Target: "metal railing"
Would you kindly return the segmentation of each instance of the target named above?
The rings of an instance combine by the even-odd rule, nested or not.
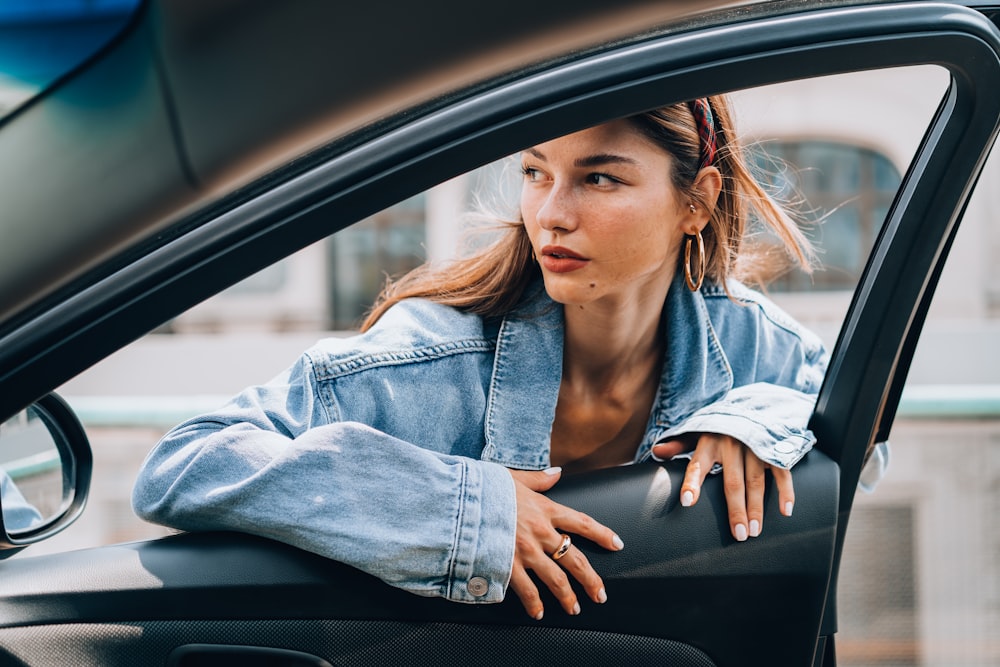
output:
[[[231,397],[220,395],[196,395],[174,396],[89,396],[67,397],[68,401],[84,424],[91,427],[140,427],[169,428],[197,415],[216,410]],[[898,418],[925,419],[1000,419],[1000,385],[986,385],[911,385],[904,390],[897,414]]]

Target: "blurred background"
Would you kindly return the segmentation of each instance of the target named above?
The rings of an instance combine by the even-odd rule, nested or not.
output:
[[[874,493],[859,492],[849,529],[840,581],[840,665],[975,666],[1000,664],[1000,360],[996,350],[1000,332],[1000,206],[997,159],[988,164],[951,253],[911,371],[891,439],[891,464]],[[159,536],[167,531],[135,519],[129,504],[130,488],[142,459],[166,430],[188,416],[215,408],[246,386],[265,382],[286,367],[318,337],[350,335],[385,281],[427,260],[446,261],[467,249],[474,224],[468,213],[485,201],[503,208],[516,202],[517,183],[503,162],[485,166],[396,205],[265,270],[196,307],[66,384],[60,391],[81,416],[92,440],[95,461],[91,500],[81,520],[57,537],[16,557]],[[946,71],[930,66],[831,77],[733,93],[739,126],[764,183],[796,210],[821,253],[822,269],[811,275],[790,273],[768,286],[771,297],[833,346],[863,266],[911,158],[949,82]],[[33,72],[0,72],[0,116],[30,97],[93,46],[93,39],[81,45],[62,41],[45,52],[69,51]],[[134,2],[40,2],[35,8],[89,7],[97,42],[121,26]],[[0,5],[0,64],[7,36],[22,35],[32,19],[29,2]]]

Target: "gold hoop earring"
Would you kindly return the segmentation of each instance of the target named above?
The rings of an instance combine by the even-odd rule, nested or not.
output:
[[[706,263],[704,243],[701,232],[699,230],[694,237],[688,235],[686,242],[684,254],[684,264],[685,278],[687,285],[692,292],[698,291],[703,283],[706,271]],[[699,269],[697,282],[692,276],[691,263],[691,252],[692,242],[695,238],[697,240]]]

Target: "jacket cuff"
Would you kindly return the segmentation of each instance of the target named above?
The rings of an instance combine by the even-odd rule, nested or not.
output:
[[[785,469],[790,469],[815,445],[816,437],[805,425],[814,406],[815,397],[784,387],[757,384],[734,389],[725,399],[696,411],[693,415],[659,437],[658,441],[667,440],[688,433],[713,433],[730,436],[744,443],[761,461]]]
[[[516,506],[514,482],[509,472],[502,465],[481,461],[469,461],[467,465],[468,482],[461,515],[458,519],[455,556],[446,597],[453,601],[469,603],[494,603],[502,601],[510,579],[514,558],[516,523]]]
[[[730,436],[746,445],[763,462],[785,469],[791,469],[811,449],[815,442],[815,437],[810,430],[804,429],[800,432],[776,432],[750,418],[737,415],[712,415],[703,417],[693,417],[677,428],[667,433],[664,439],[669,439],[685,433],[694,432],[713,433]]]

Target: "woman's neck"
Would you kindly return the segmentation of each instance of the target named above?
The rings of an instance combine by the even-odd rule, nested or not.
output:
[[[567,307],[563,374],[552,432],[550,455],[551,464],[561,466],[569,473],[623,464],[632,460],[644,433],[659,384],[663,360],[663,333],[660,328],[660,307],[629,312],[616,310],[614,317],[588,318],[586,309]]]
[[[563,367],[563,380],[572,384],[582,383],[595,389],[612,388],[624,377],[634,377],[637,372],[642,375],[654,368],[658,371],[661,364],[664,334],[661,328],[662,298],[655,306],[645,303],[618,305],[611,313],[589,306],[565,306],[565,333]]]

